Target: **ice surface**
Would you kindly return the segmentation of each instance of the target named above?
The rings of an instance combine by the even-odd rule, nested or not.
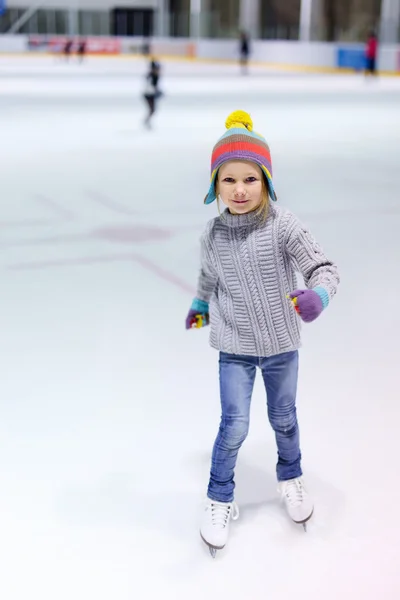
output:
[[[0,360],[0,442],[2,462],[0,473],[0,596],[6,600],[89,600],[242,598],[279,600],[398,599],[400,595],[399,544],[399,352],[400,170],[400,79],[364,80],[361,76],[311,75],[253,68],[251,76],[241,78],[237,66],[172,62],[164,65],[163,98],[151,133],[142,128],[144,64],[140,60],[92,59],[84,65],[62,64],[57,58],[0,58],[1,191],[0,196]],[[305,477],[317,509],[307,534],[289,523],[277,500],[275,474],[276,447],[265,409],[265,397],[260,377],[255,387],[250,435],[239,455],[236,492],[242,518],[232,526],[229,546],[212,561],[198,534],[199,512],[207,484],[210,453],[219,422],[218,355],[208,345],[208,330],[185,332],[184,321],[197,281],[200,233],[218,209],[202,205],[208,186],[210,153],[230,110],[247,109],[271,145],[276,188],[281,202],[303,219],[340,267],[342,279],[339,295],[319,321],[303,329],[298,405]]]

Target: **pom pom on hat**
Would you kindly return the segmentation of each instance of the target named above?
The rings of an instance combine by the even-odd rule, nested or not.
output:
[[[249,114],[244,111],[239,110],[231,113],[227,118],[225,123],[226,129],[230,129],[236,127],[241,127],[246,129],[249,131],[253,131],[253,122]]]

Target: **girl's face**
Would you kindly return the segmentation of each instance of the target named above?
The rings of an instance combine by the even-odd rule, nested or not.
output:
[[[244,214],[255,210],[259,207],[262,200],[262,181],[263,175],[260,167],[253,162],[242,160],[235,160],[224,163],[219,169],[218,178],[217,190],[220,195],[223,202],[232,214]]]

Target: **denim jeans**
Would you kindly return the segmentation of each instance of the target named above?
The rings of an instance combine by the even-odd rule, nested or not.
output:
[[[279,482],[302,476],[298,425],[295,405],[296,397],[298,369],[298,351],[293,351],[269,357],[239,356],[221,352],[219,361],[220,377],[220,390],[222,414],[219,431],[213,448],[208,497],[213,500],[223,502],[231,502],[234,496],[234,473],[238,452],[248,433],[251,400],[257,366],[261,369],[267,395],[268,418],[275,432],[278,454],[278,460],[276,470]]]

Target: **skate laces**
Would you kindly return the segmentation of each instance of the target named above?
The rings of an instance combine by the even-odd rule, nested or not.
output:
[[[214,526],[224,529],[228,525],[229,519],[236,520],[239,518],[239,508],[235,502],[231,503],[222,503],[211,501],[210,500],[209,509],[211,512],[211,520]]]
[[[285,481],[282,486],[282,494],[285,496],[286,500],[291,507],[298,507],[303,503],[306,493],[303,483],[300,478]]]

